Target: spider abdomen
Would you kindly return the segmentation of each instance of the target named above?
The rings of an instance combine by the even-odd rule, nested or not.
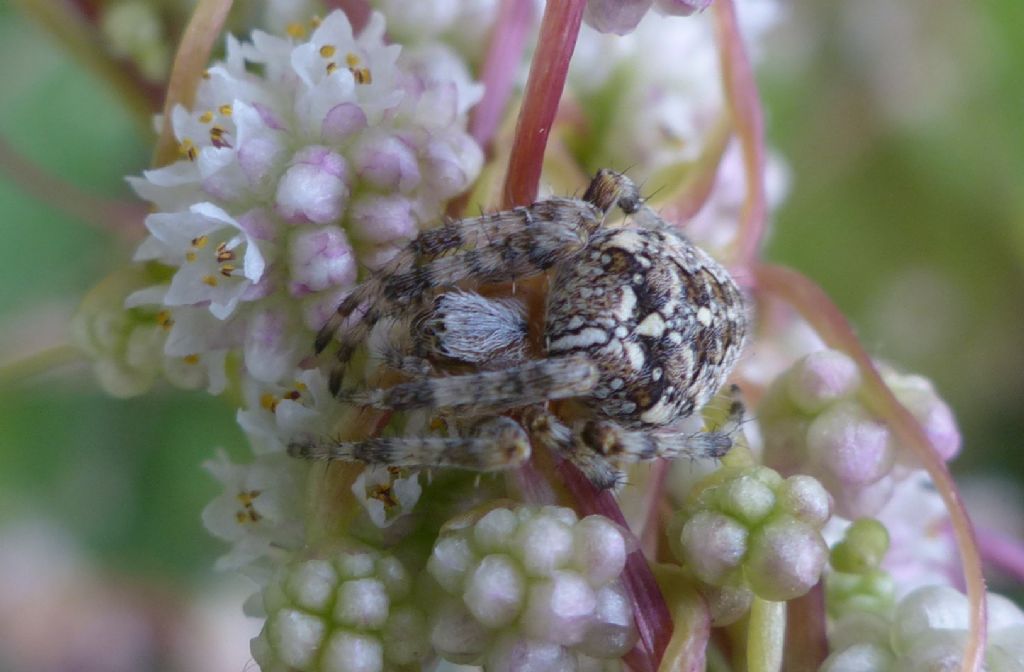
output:
[[[715,394],[736,363],[746,336],[748,320],[742,294],[727,271],[701,250],[670,229],[624,228],[600,230],[591,240],[586,250],[572,262],[559,265],[551,286],[545,331],[549,355],[585,354],[598,366],[598,383],[591,395],[583,399],[595,412],[631,427],[662,426],[694,413]]]

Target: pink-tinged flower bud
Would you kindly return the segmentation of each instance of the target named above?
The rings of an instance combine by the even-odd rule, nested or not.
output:
[[[509,625],[519,614],[522,608],[526,589],[526,579],[513,559],[506,555],[494,554],[485,557],[467,578],[464,602],[476,618],[484,625],[490,628],[499,628]]]
[[[852,395],[860,383],[859,373],[854,362],[843,353],[833,350],[821,350],[808,355],[795,365],[787,374],[787,391],[792,402],[802,411],[809,414],[818,413],[828,405],[845,397]]]
[[[542,639],[565,646],[572,646],[581,642],[597,605],[597,599],[592,588],[582,576],[572,571],[555,571],[550,579],[535,583],[531,588],[522,621],[523,632],[533,638]]]
[[[830,519],[832,511],[832,497],[819,481],[809,476],[798,474],[787,479],[782,483],[776,494],[780,510],[796,519],[818,528],[824,525]]]
[[[361,178],[372,186],[387,191],[407,192],[417,187],[421,180],[420,168],[414,150],[396,136],[384,136],[377,134],[370,134],[359,141],[352,154],[354,167]]]
[[[893,463],[893,453],[889,431],[886,426],[873,418],[860,404],[850,401],[834,405],[817,417],[810,425],[807,437],[808,452],[811,462],[843,484],[864,485],[876,482],[888,473]]]
[[[912,375],[891,375],[886,378],[900,402],[904,404],[921,424],[934,449],[941,459],[948,461],[957,455],[961,447],[961,436],[954,415],[948,405],[939,397],[931,383],[923,377]]]
[[[601,588],[597,594],[597,605],[594,612],[596,621],[587,631],[578,649],[583,653],[594,658],[609,659],[621,657],[633,648],[638,638],[638,633],[633,619],[632,604],[621,584],[613,583]]]
[[[239,102],[233,106],[232,117],[236,125],[236,159],[250,186],[254,191],[265,192],[272,188],[272,182],[280,172],[288,156],[287,135],[267,123],[255,107]]]
[[[599,516],[587,516],[574,527],[573,567],[587,578],[593,586],[603,585],[617,578],[624,570],[627,553],[626,543],[622,533],[609,519]]]
[[[385,243],[414,238],[417,232],[417,222],[412,210],[413,204],[407,199],[397,195],[379,196],[370,195],[359,198],[353,202],[350,212],[351,227],[359,240],[374,243]]]
[[[723,583],[740,566],[747,551],[748,529],[741,523],[725,515],[709,511],[700,511],[688,520],[682,528],[680,539],[680,547],[685,565],[690,568],[700,580],[713,584]]]
[[[296,223],[311,222],[324,224],[337,221],[341,216],[349,195],[348,180],[348,167],[343,157],[325,147],[311,146],[299,151],[293,158],[291,164],[279,182],[276,197],[277,210],[284,218]]]
[[[334,143],[343,142],[367,127],[367,116],[361,107],[353,103],[342,103],[335,106],[328,111],[322,123],[321,134],[323,140]]]
[[[289,292],[297,297],[339,286],[349,286],[355,281],[358,272],[353,251],[342,229],[336,226],[329,226],[317,229],[301,229],[292,236],[289,265],[291,273]]]
[[[445,141],[437,140],[430,141],[420,156],[429,168],[425,172],[425,181],[433,188],[435,197],[442,201],[447,200],[464,192],[470,185],[474,177],[478,174],[483,161],[483,154],[479,146],[471,137],[463,135],[455,135]]]
[[[557,644],[541,640],[526,639],[513,632],[503,635],[495,644],[487,657],[485,669],[494,672],[525,672],[551,670],[577,670],[577,659],[569,650]]]
[[[244,358],[246,370],[257,380],[270,383],[280,380],[294,370],[306,347],[301,335],[296,334],[292,326],[293,316],[290,311],[283,308],[261,310],[255,314],[249,322],[244,345]]]
[[[492,635],[472,614],[459,599],[447,599],[441,601],[436,610],[431,616],[432,627],[430,635],[431,645],[448,660],[458,664],[472,662],[487,650]]]
[[[706,9],[712,4],[712,0],[655,0],[655,5],[658,10],[666,15],[677,16],[688,16],[696,12],[700,12]]]
[[[571,528],[553,517],[544,515],[535,517],[521,524],[516,539],[516,545],[528,575],[532,577],[541,577],[548,576],[554,570],[565,565],[572,557],[574,540]]]
[[[786,601],[803,595],[818,582],[828,557],[828,548],[817,529],[788,516],[781,516],[755,532],[750,538],[750,554],[745,563],[745,576],[755,594],[763,599],[775,601]]]
[[[774,508],[776,503],[776,498],[772,488],[754,477],[753,474],[745,474],[728,482],[721,487],[715,489],[717,508],[722,512],[748,526],[756,524],[768,516]]]
[[[649,10],[652,4],[652,0],[588,0],[584,16],[586,23],[599,32],[626,35],[634,30]]]

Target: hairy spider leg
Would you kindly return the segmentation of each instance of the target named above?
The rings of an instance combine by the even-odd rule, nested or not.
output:
[[[510,417],[498,416],[481,421],[467,436],[446,438],[440,437],[410,437],[376,438],[353,442],[336,441],[326,437],[312,437],[296,440],[289,444],[288,451],[291,456],[314,461],[350,461],[374,465],[429,468],[448,467],[485,472],[516,467],[530,456],[530,442],[526,431]]]
[[[549,400],[587,395],[597,382],[598,372],[593,363],[582,357],[567,357],[525,361],[506,370],[477,372],[468,374],[415,380],[383,389],[355,390],[339,395],[343,402],[391,410],[404,410],[420,408],[432,408],[443,409],[465,415],[477,415],[530,405]]]

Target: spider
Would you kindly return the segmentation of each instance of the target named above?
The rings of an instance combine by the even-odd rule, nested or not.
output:
[[[725,432],[683,432],[674,426],[701,409],[716,393],[740,357],[750,322],[742,294],[726,270],[645,206],[632,180],[607,168],[597,173],[582,198],[549,198],[530,205],[465,220],[448,220],[440,227],[420,233],[382,271],[356,288],[318,335],[316,349],[322,352],[340,331],[336,365],[331,374],[331,391],[350,403],[391,410],[428,409],[456,419],[457,433],[448,437],[396,437],[344,443],[327,437],[303,437],[289,445],[291,455],[314,460],[349,460],[396,466],[443,466],[488,471],[516,466],[529,456],[532,445],[540,445],[574,462],[598,488],[615,488],[622,480],[615,463],[681,455],[720,457],[732,444]],[[529,358],[523,307],[513,299],[491,299],[455,288],[456,282],[501,283],[549,272],[553,273],[547,294],[542,353]],[[346,363],[373,332],[385,362],[407,375],[409,380],[384,389],[341,389]],[[606,224],[606,215],[616,206],[628,216],[622,226]],[[546,410],[548,401],[563,400],[556,414]]]

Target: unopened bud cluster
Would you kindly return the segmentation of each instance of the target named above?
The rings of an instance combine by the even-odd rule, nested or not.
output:
[[[534,669],[521,667],[528,661],[548,660],[552,666],[542,668],[571,670],[592,659],[616,659],[630,650],[637,639],[631,605],[619,581],[630,548],[620,528],[602,516],[589,516],[580,520],[570,508],[523,506],[516,509],[499,508],[451,522],[435,545],[426,569],[440,587],[441,598],[432,622],[431,641],[438,653],[451,662],[484,665],[487,670]]]
[[[845,354],[824,349],[804,357],[780,377],[767,392],[758,413],[765,439],[764,462],[784,473],[806,473],[818,478],[835,498],[836,514],[848,519],[876,515],[889,500],[895,484],[916,467],[912,454],[898,443],[887,426],[870,412],[859,396],[861,381],[856,365]],[[930,382],[921,377],[885,371],[883,376],[895,394],[923,426],[935,450],[942,459],[948,460],[959,451],[960,437],[952,412],[936,393]]]
[[[711,604],[716,619],[727,621],[737,617],[744,603],[743,594],[748,593],[767,600],[784,601],[803,595],[818,581],[828,556],[828,550],[820,531],[831,515],[831,497],[814,478],[799,475],[784,479],[776,471],[760,466],[724,467],[699,484],[685,508],[676,515],[669,528],[670,540],[680,561],[699,580],[723,591],[712,591],[712,603],[721,599],[723,605]]]
[[[406,669],[426,659],[430,653],[426,615],[411,599],[413,579],[398,559],[369,550],[346,549],[327,553],[322,557],[296,560],[280,568],[262,592],[263,603],[267,618],[261,634],[250,644],[253,656],[264,672],[377,672]]]
[[[968,638],[969,614],[967,598],[955,589],[945,586],[930,586],[917,589],[904,597],[894,609],[885,614],[854,612],[840,619],[830,631],[830,646],[833,652],[821,667],[821,672],[922,672],[960,669]],[[989,672],[1018,672],[1024,669],[1024,613],[1009,600],[997,594],[989,593],[987,597],[988,623],[988,642],[985,654],[985,669]]]

